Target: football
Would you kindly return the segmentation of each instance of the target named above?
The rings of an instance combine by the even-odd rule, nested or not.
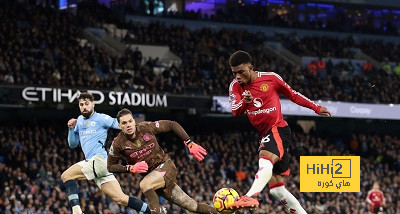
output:
[[[229,210],[227,208],[228,206],[232,204],[239,199],[239,195],[234,189],[230,188],[222,188],[216,192],[213,198],[213,204],[217,211],[224,214],[232,213],[235,211]]]

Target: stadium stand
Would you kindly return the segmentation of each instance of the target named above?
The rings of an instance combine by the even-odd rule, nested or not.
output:
[[[360,64],[356,66],[344,63],[332,64],[325,60],[327,78],[319,78],[309,74],[305,66],[297,67],[263,50],[261,45],[267,38],[261,34],[224,29],[216,32],[208,28],[192,31],[183,26],[167,26],[162,23],[153,23],[149,25],[133,23],[126,23],[134,38],[126,38],[126,42],[140,44],[162,44],[167,45],[184,60],[180,68],[174,65],[165,68],[162,73],[156,75],[153,68],[159,66],[158,59],[143,59],[139,51],[127,48],[123,56],[114,56],[79,38],[79,29],[73,16],[63,12],[56,12],[46,8],[26,7],[20,8],[14,5],[7,10],[1,10],[1,17],[10,21],[3,23],[0,34],[3,50],[0,56],[0,84],[32,84],[100,88],[118,90],[141,90],[149,92],[161,91],[184,94],[223,95],[227,93],[229,83],[232,78],[228,69],[226,59],[235,49],[246,49],[253,55],[256,68],[261,71],[274,71],[281,75],[290,85],[312,99],[325,99],[358,102],[381,103],[397,103],[399,98],[398,87],[399,75],[392,71],[396,66],[388,65],[389,69],[373,68],[365,73],[360,70],[364,66]],[[345,53],[336,53],[353,43],[351,39],[343,40],[324,38],[306,38],[298,42],[290,37],[285,37],[283,43],[291,47],[294,53],[321,56],[335,56],[350,57]],[[322,44],[338,44],[337,49],[330,47],[322,48]],[[88,23],[94,22],[95,18],[91,19],[86,17]],[[17,14],[17,9],[25,12]],[[303,91],[301,86],[307,86]],[[45,21],[49,25],[42,25]],[[357,93],[362,90],[366,93]]]
[[[395,10],[382,18],[382,24],[378,26],[372,25],[371,22],[374,16],[374,11],[367,6],[359,6],[355,8],[347,5],[324,4],[320,7],[316,4],[307,4],[307,2],[289,1],[247,1],[243,0],[237,4],[232,4],[224,9],[219,9],[213,14],[209,14],[204,11],[199,10],[195,11],[192,10],[174,13],[169,13],[165,12],[159,15],[164,17],[173,18],[197,20],[202,20],[218,22],[237,23],[251,25],[273,26],[277,27],[294,28],[322,30],[346,32],[374,34],[395,35],[399,35],[398,27],[392,21],[396,15]],[[143,10],[134,12],[138,13],[147,14]],[[314,14],[323,14],[320,16],[314,16]]]

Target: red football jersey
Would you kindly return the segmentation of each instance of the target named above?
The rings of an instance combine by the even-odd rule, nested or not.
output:
[[[298,92],[294,90],[277,74],[273,72],[257,72],[257,78],[252,82],[245,85],[241,85],[235,80],[232,81],[229,88],[229,96],[230,106],[233,114],[236,118],[246,112],[249,119],[253,126],[257,129],[261,136],[260,137],[264,136],[273,126],[282,127],[287,126],[287,122],[283,118],[280,101],[279,94],[282,94],[296,104],[303,106],[318,112],[321,106],[313,102]],[[247,90],[253,95],[253,102],[250,104],[246,104],[243,99],[243,93]]]
[[[370,190],[368,193],[367,198],[367,202],[371,205],[371,209],[378,208],[383,205],[383,204],[385,200],[383,192],[379,190]]]

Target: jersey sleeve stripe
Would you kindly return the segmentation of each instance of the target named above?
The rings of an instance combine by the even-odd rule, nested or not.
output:
[[[232,107],[231,110],[233,111],[237,110],[242,106],[237,106],[239,107]]]
[[[273,75],[282,81],[283,81],[282,77],[276,73],[274,72],[260,72],[264,74],[262,75]]]
[[[293,93],[299,96],[300,96],[306,100],[312,103],[313,105],[318,106],[320,105],[318,104],[317,104],[309,99],[309,98],[306,97],[302,94],[294,90],[292,90]]]
[[[232,89],[235,83],[237,83],[237,81],[235,78],[231,83],[229,89],[229,91],[232,91]]]
[[[241,101],[237,104],[231,104],[231,108],[232,110],[236,110],[240,108],[242,106],[243,102],[244,101]]]

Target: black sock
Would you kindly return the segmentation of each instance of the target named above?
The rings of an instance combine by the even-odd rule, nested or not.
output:
[[[150,210],[148,205],[141,200],[135,197],[129,197],[128,205],[127,206],[137,211],[140,211],[146,213],[150,213]]]
[[[66,189],[66,193],[70,202],[72,207],[76,205],[79,205],[78,187],[77,181],[73,180],[69,180],[65,182],[64,185]]]

